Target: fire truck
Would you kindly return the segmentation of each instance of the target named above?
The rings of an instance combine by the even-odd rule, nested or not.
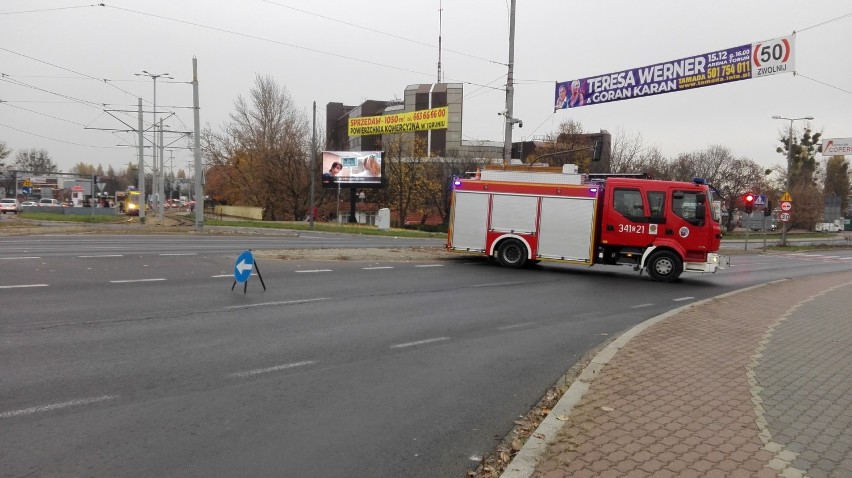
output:
[[[629,265],[641,274],[644,269],[656,281],[673,282],[684,272],[713,273],[728,266],[729,258],[718,254],[721,240],[720,212],[719,203],[714,201],[709,186],[697,177],[690,183],[611,175],[580,175],[574,165],[566,165],[561,168],[527,168],[513,169],[509,166],[479,171],[473,177],[453,180],[451,217],[447,245],[449,251],[476,253],[496,259],[503,267],[518,268],[543,261],[548,261],[591,266],[596,264]]]

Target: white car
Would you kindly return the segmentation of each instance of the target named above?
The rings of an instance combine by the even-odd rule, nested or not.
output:
[[[21,206],[18,200],[14,198],[2,198],[0,201],[0,211],[2,211],[2,214],[6,214],[8,212],[12,212],[16,214],[21,213]]]
[[[25,201],[21,203],[22,208],[23,207],[35,207],[39,205],[34,201]]]

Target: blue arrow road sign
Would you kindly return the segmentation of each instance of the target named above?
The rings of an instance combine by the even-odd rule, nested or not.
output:
[[[248,280],[253,269],[254,261],[253,256],[251,251],[247,250],[241,253],[237,258],[235,262],[234,273],[234,278],[237,283],[243,283]]]
[[[767,202],[766,195],[760,194],[758,195],[757,195],[754,202],[754,206],[763,206],[767,205]]]

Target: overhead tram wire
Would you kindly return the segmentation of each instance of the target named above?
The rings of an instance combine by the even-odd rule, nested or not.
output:
[[[58,65],[51,63],[47,61],[32,57],[19,52],[0,47],[0,51],[5,51],[9,53],[23,57],[36,62],[42,63],[49,66],[78,75],[85,78],[103,83],[133,97],[137,97],[138,95],[130,92],[119,87],[113,83],[114,80],[99,78]]]
[[[277,6],[320,18],[345,25],[397,39],[424,46],[431,48],[437,47],[437,45],[427,43],[371,28],[312,12],[287,5],[285,5],[269,0],[260,0],[262,1]],[[449,52],[475,59],[503,66],[509,66],[505,63],[446,48],[442,48],[443,51]]]
[[[833,22],[849,17],[852,17],[852,12],[830,19],[808,27],[801,29],[799,29],[795,32],[800,33],[804,31],[820,27]]]
[[[827,20],[821,22],[801,29],[796,30],[792,33],[797,34],[809,30],[821,27],[834,22],[847,18],[852,17],[852,12]],[[795,76],[800,76],[809,80],[845,93],[852,94],[852,91],[827,83],[805,75],[795,70]]]
[[[376,66],[398,71],[433,77],[434,73],[427,73],[368,60],[357,58],[304,46],[249,34],[179,19],[139,11],[125,8],[100,4],[101,6],[129,13],[156,18],[162,20],[178,23],[246,38],[289,47],[306,51]],[[453,78],[448,78],[460,83],[489,88],[502,90],[502,88],[498,88],[469,81]]]
[[[42,135],[21,129],[2,123],[0,123],[0,127],[4,127],[22,133],[27,134],[44,139],[54,141],[65,144],[90,148],[99,149],[122,149],[114,146],[100,146],[84,144],[61,140],[55,138]]]
[[[86,5],[73,6],[67,7],[47,8],[43,9],[22,11],[4,12],[0,12],[0,15],[27,14],[30,13],[37,13],[55,11],[75,9],[88,8],[98,6],[93,4],[88,4]]]

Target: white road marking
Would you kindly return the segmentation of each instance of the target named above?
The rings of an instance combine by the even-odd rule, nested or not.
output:
[[[302,366],[310,365],[316,363],[313,361],[303,361],[294,363],[279,365],[270,367],[251,370],[240,372],[232,373],[227,376],[230,378],[241,378],[284,370]]]
[[[639,304],[631,307],[632,308],[640,308],[649,307],[655,305],[652,303],[647,303],[643,304]]]
[[[298,270],[294,272],[301,273],[306,273],[325,272],[332,272],[332,270],[330,269],[319,269],[315,270]]]
[[[524,322],[526,323],[521,323],[517,324],[501,326],[497,327],[497,330],[507,330],[525,327],[535,325],[535,322]]]
[[[88,255],[76,256],[79,258],[98,258],[119,257],[125,257],[121,254],[106,254],[102,255]]]
[[[287,301],[271,302],[233,306],[226,307],[224,310],[238,310],[247,308],[258,307],[270,306],[283,305],[290,305],[308,303],[330,300],[332,298],[326,298],[323,297],[319,298]]]
[[[694,299],[694,297],[686,296],[688,297],[684,297],[672,299],[672,301],[678,302],[680,301],[684,301]]]
[[[160,253],[159,256],[194,256],[199,255],[196,253]]]
[[[31,415],[37,413],[43,412],[76,406],[86,405],[108,400],[112,400],[119,397],[116,395],[108,395],[99,397],[73,400],[65,402],[23,409],[0,413],[0,419],[21,416]]]
[[[153,278],[149,279],[145,279],[127,280],[116,280],[108,281],[111,283],[127,283],[146,282],[161,281],[165,281],[168,279],[162,278]]]
[[[229,277],[233,278],[235,276],[232,274],[219,274],[221,275],[215,275],[210,277],[213,278],[218,278]]]
[[[39,256],[23,256],[21,257],[10,257],[0,258],[0,260],[15,260],[34,259],[41,259],[41,257]]]
[[[449,337],[438,337],[436,338],[427,339],[413,342],[391,345],[390,348],[402,348],[421,345],[442,341],[449,340]]]
[[[427,264],[425,265],[415,265],[416,268],[439,267],[444,267],[444,265],[442,264]]]
[[[42,287],[46,287],[50,285],[46,284],[30,284],[28,285],[18,285],[4,286],[0,286],[0,289],[8,289],[21,288]]]
[[[361,269],[364,270],[373,270],[388,269],[392,269],[395,267],[391,266],[377,266],[375,267],[365,267]]]
[[[514,285],[520,285],[525,284],[522,282],[503,282],[499,283],[493,283],[475,284],[467,287],[473,288],[490,287],[494,287]]]

